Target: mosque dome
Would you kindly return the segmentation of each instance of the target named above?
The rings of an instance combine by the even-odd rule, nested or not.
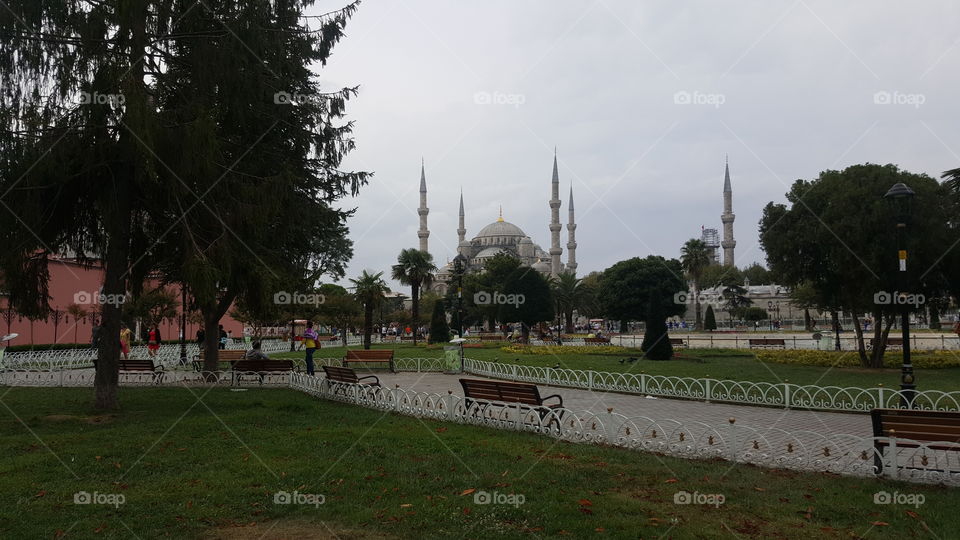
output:
[[[522,239],[527,236],[519,227],[511,223],[504,221],[502,219],[489,224],[482,228],[475,238],[506,237],[518,237]]]
[[[537,271],[543,273],[550,273],[552,269],[550,263],[546,261],[540,260],[538,262],[532,265],[532,268]]]

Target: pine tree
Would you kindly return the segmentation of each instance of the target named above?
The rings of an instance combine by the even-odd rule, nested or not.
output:
[[[708,305],[705,316],[704,328],[709,331],[717,330],[716,318],[712,305]]]
[[[650,298],[646,323],[646,329],[641,348],[644,352],[644,356],[651,360],[667,360],[671,358],[673,353],[661,304],[663,294],[658,290],[651,293]]]
[[[434,309],[432,314],[429,338],[429,343],[444,343],[450,340],[450,329],[447,322],[443,299],[438,298],[434,304]]]

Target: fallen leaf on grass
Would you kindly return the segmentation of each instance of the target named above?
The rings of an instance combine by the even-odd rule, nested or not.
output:
[[[409,503],[405,503],[400,505],[401,508],[408,508],[413,506],[413,505]]]
[[[889,523],[880,521],[875,521],[871,523],[874,526],[889,526]]]
[[[43,497],[47,494],[47,491],[45,490],[41,490],[34,496],[38,498]]]
[[[666,480],[665,483],[676,483],[679,481],[675,478],[670,478]]]
[[[578,502],[579,505],[584,506],[592,506],[592,502],[590,500],[586,499],[580,499]]]
[[[758,487],[754,487],[754,490],[759,492],[763,492],[767,490],[764,488]]]
[[[439,427],[441,428],[437,428],[436,431],[438,433],[442,433],[446,432],[448,428],[444,427]]]
[[[463,496],[471,494],[475,492],[477,490],[474,488],[470,488],[472,489],[467,489],[460,493],[462,494],[459,495]]]
[[[470,515],[472,511],[470,508],[466,507],[465,506],[462,510],[462,513],[465,515]]]
[[[592,510],[586,507],[580,507],[580,511],[585,514],[590,515],[593,513]]]
[[[601,533],[606,531],[605,530],[603,527],[599,527],[595,529],[595,532]]]
[[[906,513],[909,516],[915,519],[919,519],[919,515],[915,512],[907,510]]]

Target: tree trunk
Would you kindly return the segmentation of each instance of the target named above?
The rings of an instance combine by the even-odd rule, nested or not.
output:
[[[852,314],[855,330],[858,355],[862,366],[867,368],[876,367],[871,365],[872,361],[867,355],[864,343],[864,337],[860,319],[858,313],[854,312]]]
[[[220,339],[219,326],[220,317],[213,311],[209,310],[202,310],[205,336],[204,347],[204,364],[203,368],[204,372],[208,373],[208,379],[211,378],[209,374],[219,370],[218,360],[219,342]]]
[[[364,307],[364,318],[363,341],[363,347],[365,350],[369,350],[371,345],[372,321],[373,317],[373,308],[371,304]]]
[[[573,310],[571,309],[565,313],[565,332],[569,334],[574,332],[573,323]]]
[[[521,339],[524,344],[529,344],[530,328],[526,323],[521,322]]]
[[[419,325],[419,284],[415,283],[411,284],[412,296],[412,312],[413,320],[412,329],[413,345],[417,345],[417,337]]]
[[[119,341],[121,305],[115,302],[107,302],[102,305],[101,339],[98,348],[98,360],[96,365],[94,385],[95,395],[95,408],[99,410],[114,410],[119,408],[118,386],[120,349]],[[115,217],[109,223],[111,234],[106,255],[103,288],[104,297],[114,299],[122,297],[125,293],[126,289],[124,276],[128,257],[127,240],[129,236],[129,221]],[[116,196],[117,212],[118,216],[124,213],[125,208],[129,214],[128,198],[124,195],[127,191],[125,182],[120,182]]]
[[[809,332],[813,331],[812,319],[808,308],[804,308],[804,319],[805,331]]]
[[[628,321],[624,320],[620,320],[620,332],[621,334],[625,334],[627,333],[628,325]]]
[[[701,314],[700,293],[699,283],[695,279],[694,283],[695,303],[694,301],[695,312],[695,327],[699,332],[702,328],[702,318]]]
[[[834,310],[831,310],[831,317],[833,328],[835,335],[835,351],[841,351],[840,332],[840,324],[838,311]]]
[[[939,308],[936,301],[929,303],[929,328],[933,330],[941,330],[942,328],[940,319]]]

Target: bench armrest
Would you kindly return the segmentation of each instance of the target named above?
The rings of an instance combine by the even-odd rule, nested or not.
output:
[[[161,364],[156,364],[154,367],[154,371],[164,371],[165,369],[163,365]]]
[[[559,405],[562,409],[563,405],[563,401],[562,398],[559,394],[556,394],[552,395],[541,398],[541,403],[542,403],[548,399],[555,398],[559,399]]]
[[[375,384],[376,386],[380,386],[379,378],[377,376],[373,375],[369,375],[369,376],[360,377],[358,378],[358,382],[367,379],[373,379],[375,380]]]

